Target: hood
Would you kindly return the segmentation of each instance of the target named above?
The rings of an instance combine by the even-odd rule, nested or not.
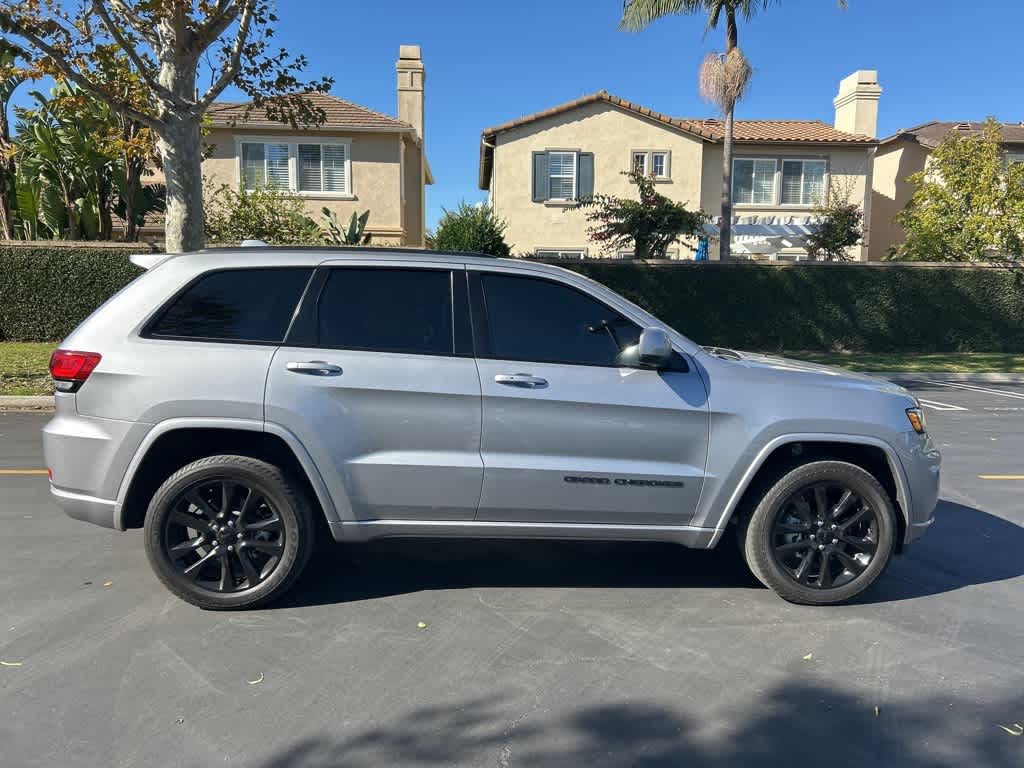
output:
[[[719,347],[704,347],[705,351],[719,359],[741,366],[751,371],[761,370],[770,371],[784,375],[788,372],[805,380],[809,377],[819,377],[821,385],[833,385],[839,387],[855,387],[903,395],[913,398],[910,392],[903,387],[886,380],[830,366],[765,354],[738,351]]]

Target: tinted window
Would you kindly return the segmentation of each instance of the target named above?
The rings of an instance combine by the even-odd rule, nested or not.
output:
[[[318,313],[319,341],[321,345],[340,348],[439,355],[452,355],[451,274],[446,270],[427,270],[340,268],[332,271],[321,294]]]
[[[150,335],[193,338],[261,342],[282,342],[294,311],[311,273],[312,269],[278,268],[261,269],[227,270],[208,274],[192,285],[169,306],[149,330]]]
[[[559,362],[595,365],[615,365],[617,357],[622,350],[637,343],[640,331],[636,325],[605,305],[570,287],[538,279],[483,273],[481,279],[489,327],[492,356],[504,359]]]

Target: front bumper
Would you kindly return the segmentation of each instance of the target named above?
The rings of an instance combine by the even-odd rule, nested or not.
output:
[[[903,543],[905,547],[925,534],[934,521],[934,513],[939,497],[941,466],[941,455],[929,434],[919,435],[913,432],[907,432],[900,456],[906,475],[909,488],[909,494],[907,514],[908,522]]]

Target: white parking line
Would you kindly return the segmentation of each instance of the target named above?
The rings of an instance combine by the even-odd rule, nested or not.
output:
[[[918,398],[918,399],[922,406],[941,411],[967,411],[968,409],[964,407],[945,403]]]
[[[977,392],[1010,398],[1024,400],[1024,394],[1007,390],[989,388],[976,385],[934,380],[918,379],[919,383],[933,384],[953,388]]]

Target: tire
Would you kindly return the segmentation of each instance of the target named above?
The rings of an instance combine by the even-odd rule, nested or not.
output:
[[[739,530],[741,550],[750,569],[759,580],[789,602],[807,605],[832,605],[850,600],[872,585],[890,562],[895,548],[897,526],[893,502],[876,478],[860,467],[843,461],[814,461],[789,470],[765,492],[750,515],[741,524]]]
[[[221,455],[199,459],[178,470],[159,487],[148,506],[144,529],[146,554],[153,570],[168,589],[183,600],[204,609],[219,610],[258,608],[282,596],[295,582],[306,565],[313,550],[315,528],[311,504],[304,490],[278,467],[247,456]]]

